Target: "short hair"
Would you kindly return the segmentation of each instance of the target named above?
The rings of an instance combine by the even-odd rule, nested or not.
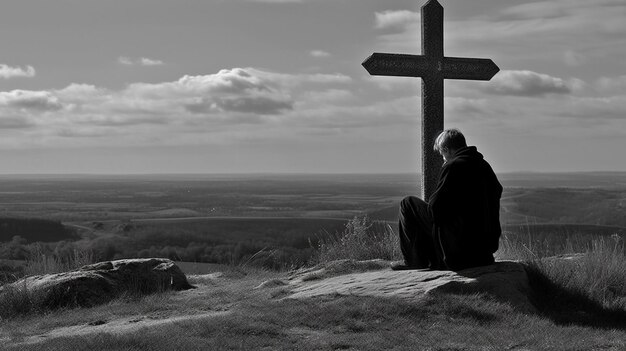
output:
[[[447,129],[440,133],[436,139],[433,149],[441,154],[443,150],[444,151],[448,152],[452,150],[457,150],[467,146],[465,138],[461,131],[457,129]]]

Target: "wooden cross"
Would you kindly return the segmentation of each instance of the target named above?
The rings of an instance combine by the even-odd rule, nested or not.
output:
[[[499,71],[499,67],[490,59],[445,57],[443,51],[443,8],[437,0],[429,0],[421,9],[422,33],[422,55],[374,53],[361,64],[372,75],[422,77],[422,128],[421,132],[422,156],[422,199],[427,201],[435,190],[437,185],[439,173],[443,162],[442,157],[433,150],[434,140],[443,129],[444,115],[444,79],[489,80]]]

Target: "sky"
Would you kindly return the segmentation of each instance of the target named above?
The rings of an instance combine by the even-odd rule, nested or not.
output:
[[[421,82],[420,78],[370,76],[360,64],[373,52],[421,54],[420,8],[426,1],[383,0],[2,0],[0,27],[0,174],[246,173],[420,173]],[[439,0],[444,8],[444,52],[445,56],[491,58],[502,70],[490,81],[445,80],[445,128],[460,128],[470,145],[476,145],[497,172],[626,171],[626,0]]]

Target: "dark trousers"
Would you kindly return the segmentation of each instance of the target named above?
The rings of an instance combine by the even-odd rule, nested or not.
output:
[[[428,204],[418,197],[412,196],[408,196],[401,201],[399,219],[399,230],[401,250],[403,254],[406,265],[418,268],[425,268],[438,269],[442,267],[442,261],[438,244],[433,236],[433,220],[428,210]]]

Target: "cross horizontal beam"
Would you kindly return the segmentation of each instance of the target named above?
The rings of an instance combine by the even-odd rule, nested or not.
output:
[[[432,149],[435,139],[444,128],[444,79],[482,80],[489,81],[499,70],[498,66],[490,59],[477,58],[445,57],[444,52],[444,30],[443,19],[444,9],[437,0],[429,0],[421,8],[422,32],[422,55],[375,53],[365,60],[361,65],[372,75],[387,76],[422,77],[422,124],[421,133],[422,155],[422,199],[427,201],[434,192],[438,181],[438,177],[443,161],[440,155]]]
[[[451,57],[445,57],[440,61],[435,61],[423,55],[398,54],[380,53],[374,53],[362,63],[363,67],[372,75],[417,77],[425,77],[435,75],[440,75],[445,79],[480,80],[488,81],[499,71],[499,67],[490,59]]]

